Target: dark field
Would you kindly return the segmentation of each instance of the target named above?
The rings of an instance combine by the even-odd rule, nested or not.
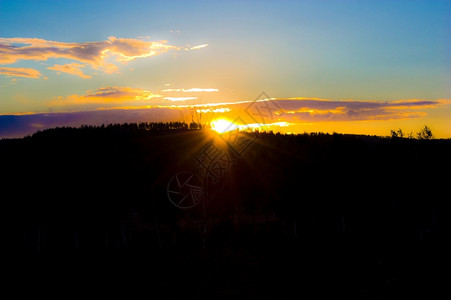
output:
[[[333,134],[280,135],[269,133],[243,133],[230,145],[231,139],[205,130],[191,130],[178,126],[152,128],[130,124],[118,126],[51,129],[20,140],[0,140],[1,172],[1,204],[4,223],[2,236],[4,265],[2,272],[7,276],[6,286],[14,286],[15,292],[51,293],[57,286],[64,289],[63,297],[95,287],[102,295],[125,290],[130,297],[133,292],[144,291],[146,298],[268,299],[337,297],[379,299],[397,299],[415,296],[422,298],[444,298],[449,284],[447,262],[449,256],[451,140],[422,140]],[[180,180],[192,173],[202,191],[194,199],[189,186],[181,190],[190,196],[179,205],[199,200],[193,208],[181,209],[170,203],[179,201],[171,191],[176,174]]]

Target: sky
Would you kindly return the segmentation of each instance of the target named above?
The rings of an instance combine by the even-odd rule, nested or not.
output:
[[[317,131],[377,135],[389,135],[391,129],[401,128],[404,132],[416,132],[427,124],[437,138],[451,138],[451,1],[338,1],[95,1],[15,1],[0,0],[0,138],[23,136],[49,127],[88,124],[98,125],[118,122],[191,121],[211,122],[222,119],[244,126],[264,126],[276,131],[298,133]]]

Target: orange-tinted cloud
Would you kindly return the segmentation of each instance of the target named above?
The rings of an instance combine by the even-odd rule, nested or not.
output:
[[[82,78],[91,78],[91,76],[89,75],[84,74],[80,69],[85,67],[85,65],[80,64],[76,63],[72,63],[70,64],[62,65],[56,64],[52,67],[48,67],[47,69],[54,70],[58,72],[62,72],[74,75],[76,75]]]
[[[4,67],[0,67],[0,74],[17,77],[37,78],[41,77],[41,73],[37,70],[30,68],[14,68]]]
[[[182,92],[186,93],[199,92],[218,92],[219,90],[215,88],[195,88],[183,89],[177,88],[179,89],[166,89],[161,91],[164,92]]]
[[[412,99],[393,101],[371,101],[351,100],[335,101],[323,99],[311,98],[279,98],[251,103],[245,110],[257,119],[271,116],[275,119],[281,119],[292,122],[311,122],[342,121],[383,120],[387,120],[404,119],[420,117],[425,115],[424,109],[437,107],[451,103],[448,99],[427,100],[423,99]]]
[[[105,109],[134,108],[146,108],[151,109],[160,108],[191,111],[195,109],[198,113],[204,113],[204,120],[209,120],[215,117],[222,117],[232,120],[240,117],[242,124],[266,124],[282,122],[293,124],[301,124],[319,122],[338,122],[398,120],[418,118],[426,115],[430,109],[451,104],[451,99],[437,99],[433,100],[421,99],[412,99],[392,101],[332,100],[313,98],[271,98],[255,101],[245,101],[222,103],[192,103],[188,100],[198,99],[190,93],[188,98],[186,92],[182,95],[166,96],[164,90],[158,93],[142,89],[127,87],[108,86],[89,91],[82,95],[73,95],[66,97],[60,97],[50,104],[54,106],[78,106],[82,108],[97,109],[101,107]],[[160,98],[151,102],[147,101],[154,98]],[[205,89],[191,89],[197,92]],[[183,92],[183,90],[174,90],[174,92]]]
[[[29,60],[44,61],[50,58],[63,58],[75,60],[89,65],[93,68],[99,70],[109,73],[117,71],[117,66],[107,60],[120,63],[124,63],[139,58],[159,55],[170,50],[178,50],[179,48],[175,46],[168,45],[166,41],[148,41],[136,39],[130,39],[111,37],[108,40],[79,43],[71,43],[52,41],[34,38],[0,38],[0,64],[11,64],[21,60]]]
[[[101,109],[97,105],[97,110],[66,113],[48,114],[38,114],[28,113],[0,116],[0,137],[16,137],[35,132],[36,130],[58,126],[78,126],[82,124],[91,124],[96,125],[114,123],[130,122],[191,121],[194,108],[198,114],[202,113],[202,123],[209,122],[220,119],[234,121],[235,126],[242,129],[257,128],[268,130],[278,130],[284,126],[288,132],[290,127],[299,124],[316,124],[325,128],[323,124],[351,123],[356,124],[352,121],[372,121],[401,119],[418,117],[427,113],[426,109],[451,105],[451,99],[424,100],[418,99],[413,99],[383,102],[371,101],[337,101],[309,98],[271,99],[264,101],[243,101],[236,103],[226,103],[164,106],[152,105],[145,101],[139,102],[135,101],[150,99],[157,96],[149,91],[127,87],[105,87],[86,92],[83,96],[73,95],[66,98],[60,97],[57,101],[71,104],[104,103],[105,107]],[[266,122],[261,122],[260,116],[252,114],[257,111],[255,105],[260,105],[259,112],[266,112]],[[270,110],[274,115],[272,119],[267,116]],[[115,103],[115,106],[108,106],[107,103]],[[253,118],[245,118],[248,113]]]
[[[198,98],[196,97],[165,97],[162,99],[164,99],[175,102],[180,101],[195,100]]]
[[[110,46],[106,49],[101,52],[108,55],[116,56],[116,60],[120,62],[133,60],[137,58],[140,58],[158,55],[166,52],[170,50],[180,49],[179,48],[171,45],[166,45],[167,41],[156,41],[152,42],[135,39],[129,39],[110,37],[108,42]]]
[[[445,99],[428,100],[422,99],[412,99],[392,101],[375,101],[347,100],[337,101],[315,98],[273,98],[269,99],[256,101],[243,101],[232,103],[215,103],[187,105],[183,104],[175,106],[180,108],[195,107],[199,110],[206,113],[211,112],[220,113],[224,113],[224,117],[231,119],[238,117],[248,123],[252,123],[267,124],[277,122],[306,123],[307,122],[326,122],[384,120],[397,120],[415,118],[421,117],[427,114],[425,110],[451,104],[451,99]]]
[[[150,99],[162,97],[161,95],[155,94],[150,91],[137,88],[125,87],[121,87],[107,86],[94,90],[88,91],[83,95],[79,95],[75,94],[67,97],[59,97],[50,104],[54,106],[69,105],[100,104],[119,103],[150,100]]]

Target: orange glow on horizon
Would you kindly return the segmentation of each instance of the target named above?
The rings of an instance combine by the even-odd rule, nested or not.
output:
[[[211,122],[211,126],[212,130],[213,130],[220,134],[239,128],[239,126],[233,123],[233,122],[226,119],[218,119]]]
[[[237,124],[232,121],[225,119],[220,118],[211,122],[211,129],[221,134],[230,131],[234,130],[247,131],[268,131],[274,128],[276,132],[280,132],[280,127],[287,127],[293,124],[285,122],[278,122],[266,124],[257,123],[249,124]]]

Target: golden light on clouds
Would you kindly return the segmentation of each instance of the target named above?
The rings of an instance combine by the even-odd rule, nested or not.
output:
[[[148,105],[152,107],[170,107],[176,109],[188,108],[204,114],[210,119],[214,116],[208,114],[220,114],[223,118],[234,119],[239,116],[249,124],[264,124],[281,122],[294,123],[302,123],[364,121],[378,121],[399,120],[421,118],[428,114],[427,110],[447,106],[451,103],[451,99],[438,99],[434,100],[420,99],[412,99],[380,102],[376,101],[356,100],[347,100],[343,101],[312,98],[273,98],[257,101],[212,102],[205,98],[199,98],[203,92],[214,92],[218,89],[208,88],[168,89],[155,92],[150,90],[123,86],[109,86],[87,91],[82,95],[77,94],[57,97],[55,101],[51,102],[49,106],[69,106],[89,104],[112,104],[116,107],[124,106],[130,108],[134,105],[138,108]],[[52,68],[68,72],[76,72],[79,65],[75,63],[63,66],[52,67]],[[169,106],[167,102],[174,103]],[[152,101],[147,103],[142,101]]]
[[[83,95],[78,95],[76,94],[65,97],[59,97],[51,103],[52,106],[71,105],[94,104],[125,103],[124,102],[142,101],[149,100],[153,98],[159,98],[163,96],[161,95],[152,93],[151,91],[136,88],[126,87],[121,87],[110,86],[102,88],[94,90],[88,91]]]
[[[108,56],[116,56],[116,61],[121,62],[125,62],[137,59],[138,58],[143,58],[161,54],[166,52],[170,50],[177,50],[181,48],[175,46],[167,45],[167,41],[146,41],[135,39],[127,39],[123,38],[109,37],[110,45],[108,48],[103,51],[103,55]]]
[[[47,69],[57,71],[59,75],[60,73],[61,72],[66,73],[78,76],[82,78],[91,78],[91,76],[83,73],[80,68],[84,68],[85,66],[86,65],[76,63],[72,63],[70,64],[62,65],[56,64],[52,67],[48,67]]]
[[[182,92],[186,93],[199,92],[218,92],[219,90],[215,88],[197,88],[183,89],[177,88],[179,89],[165,89],[161,91],[164,92]]]
[[[197,109],[196,112],[201,113],[221,113],[230,112],[231,110],[232,109],[225,107],[221,107],[223,108],[215,108],[217,109],[211,108]]]
[[[20,77],[33,78],[39,78],[42,74],[37,70],[30,68],[16,68],[4,67],[0,67],[0,74],[2,74],[8,76]]]
[[[35,38],[0,38],[0,65],[6,65],[15,63],[22,60],[45,61],[51,58],[61,58],[73,60],[80,62],[62,65],[57,64],[47,69],[75,75],[84,78],[90,78],[90,76],[85,74],[79,69],[87,66],[106,73],[113,73],[118,72],[118,64],[124,64],[134,60],[163,54],[169,51],[177,51],[184,48],[168,44],[167,40],[151,41],[142,39],[124,38],[117,38],[113,36],[106,40],[89,42],[76,43],[52,41]],[[3,68],[2,74],[13,76],[18,76],[34,78],[39,78],[38,73],[33,73],[28,68],[26,72],[17,68],[10,70]],[[188,50],[197,50],[205,47],[209,44],[204,44],[189,48]],[[34,75],[25,76],[29,73]]]
[[[164,99],[175,102],[180,101],[195,100],[198,98],[196,97],[165,97],[162,99]]]

